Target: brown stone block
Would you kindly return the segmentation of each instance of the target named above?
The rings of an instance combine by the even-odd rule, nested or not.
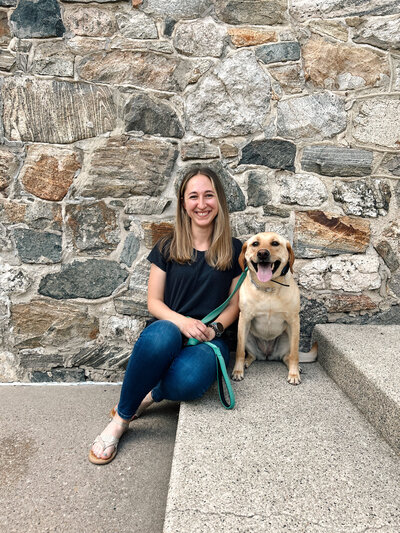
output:
[[[367,295],[359,294],[352,295],[340,294],[331,295],[331,296],[325,300],[325,306],[330,313],[354,312],[368,310],[377,309],[377,304],[370,299]]]
[[[21,223],[25,221],[25,217],[27,206],[26,204],[19,203],[15,201],[10,200],[0,199],[0,223],[7,224],[14,224]]]
[[[237,146],[227,143],[223,143],[220,145],[220,149],[222,157],[227,158],[235,157],[237,156],[239,151]]]
[[[260,29],[256,29],[248,27],[240,28],[230,27],[228,31],[233,44],[238,47],[251,46],[263,44],[269,42],[277,42],[278,39],[276,31],[269,31]]]
[[[92,340],[98,337],[99,331],[98,318],[89,317],[86,311],[80,307],[70,304],[64,304],[38,300],[25,304],[14,304],[11,308],[11,319],[17,343],[19,348],[32,348],[42,346],[56,347],[60,346],[64,347],[66,343]]]
[[[143,0],[132,0],[132,6],[135,7],[135,8],[140,6],[143,2]]]
[[[362,219],[325,213],[323,211],[315,210],[317,211],[296,212],[296,218],[294,240],[295,253],[298,257],[311,258],[321,257],[346,253],[362,253],[366,251],[370,241],[370,226],[368,221]]]
[[[298,93],[302,91],[305,83],[304,74],[300,65],[296,64],[289,65],[283,65],[274,67],[270,67],[269,71],[271,74],[278,82],[282,88],[286,93],[293,94]]]
[[[383,76],[388,82],[390,71],[387,60],[383,55],[366,48],[339,43],[334,44],[319,38],[311,38],[303,47],[302,52],[304,63],[305,77],[319,87],[344,90],[362,87],[371,87],[384,85]]]
[[[59,201],[63,199],[67,193],[69,188],[73,181],[75,173],[80,169],[81,165],[76,152],[53,147],[33,146],[29,146],[27,157],[21,175],[21,180],[25,190],[44,200]]]
[[[11,39],[11,35],[10,28],[8,22],[8,18],[7,11],[0,11],[0,44],[3,45],[8,45]]]
[[[61,231],[62,227],[62,212],[60,204],[52,204],[39,200],[32,202],[22,202],[14,200],[4,199],[0,199],[0,223],[8,225],[11,224],[25,223],[32,229]]]
[[[114,50],[108,53],[96,53],[84,58],[78,63],[77,68],[80,78],[89,81],[114,84],[131,85],[138,87],[166,91],[181,91],[187,86],[195,69],[195,64],[186,59],[165,56],[151,52],[142,52]]]
[[[146,247],[150,249],[157,243],[159,239],[171,233],[174,227],[172,223],[166,222],[155,223],[151,222],[143,222],[142,226],[144,230],[144,242]]]
[[[158,196],[166,183],[166,179],[170,177],[174,163],[178,154],[177,148],[175,144],[157,139],[139,139],[126,136],[108,138],[106,144],[95,151],[92,158],[90,171],[82,192],[83,196],[102,198],[107,196],[117,198],[135,196]]]

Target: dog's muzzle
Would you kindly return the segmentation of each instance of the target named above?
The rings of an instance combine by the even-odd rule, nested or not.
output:
[[[257,262],[251,261],[252,264],[257,275],[258,280],[261,282],[266,282],[270,281],[273,275],[278,269],[281,263],[282,262],[278,260],[274,262],[271,262],[267,260],[260,260]],[[268,259],[269,257],[269,251],[268,253]],[[259,254],[257,254],[259,259]]]

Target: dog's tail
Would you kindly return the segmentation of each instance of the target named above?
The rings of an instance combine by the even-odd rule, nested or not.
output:
[[[316,342],[315,341],[311,349],[308,353],[300,352],[299,353],[299,362],[302,363],[311,363],[316,361],[318,354],[318,343]]]

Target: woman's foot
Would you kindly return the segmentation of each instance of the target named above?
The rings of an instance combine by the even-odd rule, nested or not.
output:
[[[140,417],[143,412],[151,405],[154,403],[154,402],[151,391],[145,396],[145,397],[142,401],[133,417],[133,419]]]
[[[106,464],[116,457],[118,442],[121,437],[129,427],[129,421],[123,419],[116,413],[113,418],[104,430],[95,440],[89,453],[89,461],[96,464]]]

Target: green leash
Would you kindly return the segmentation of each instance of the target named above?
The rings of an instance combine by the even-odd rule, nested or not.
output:
[[[222,405],[227,409],[233,409],[235,402],[235,397],[226,368],[225,362],[221,353],[220,348],[211,342],[203,342],[212,348],[216,356],[217,378],[219,395]],[[231,299],[240,287],[244,280],[247,274],[248,268],[246,268],[239,278],[234,290],[226,300],[218,307],[212,311],[200,321],[207,324],[213,321],[227,306]],[[197,339],[189,338],[186,346],[193,346],[201,343]],[[229,397],[229,404],[226,400],[224,390],[224,384],[225,384]]]

